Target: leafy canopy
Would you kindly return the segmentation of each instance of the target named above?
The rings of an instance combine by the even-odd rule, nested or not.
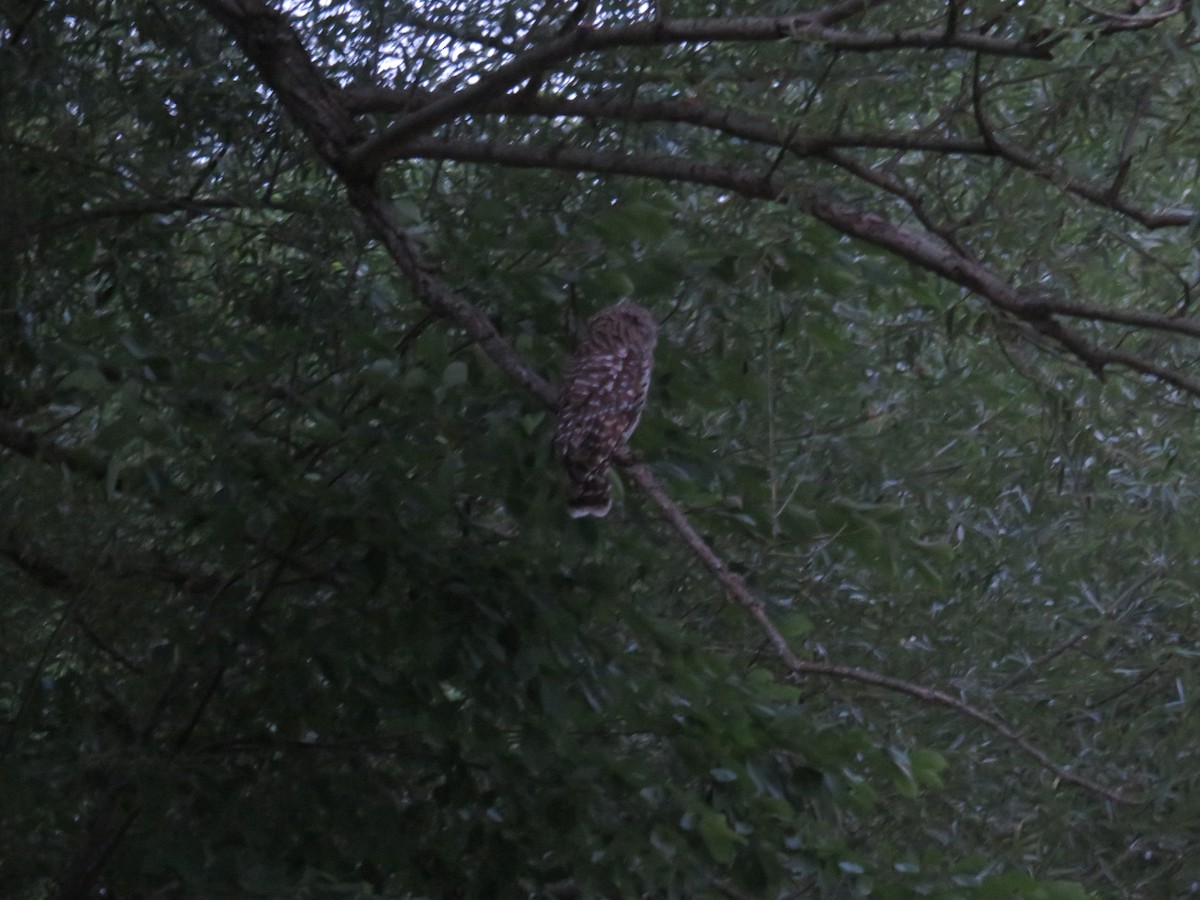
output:
[[[188,896],[1077,898],[1186,896],[1200,885],[1195,754],[1196,579],[1193,295],[1200,273],[1194,233],[1197,61],[1191,8],[1044,3],[636,4],[133,2],[48,1],[0,7],[0,722],[0,883],[12,897]],[[615,513],[602,522],[569,520],[549,444],[551,383],[590,312],[633,297],[664,323],[650,407],[632,445],[647,467],[620,470]]]

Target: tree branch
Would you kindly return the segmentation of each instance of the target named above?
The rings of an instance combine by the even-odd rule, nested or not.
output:
[[[1045,768],[1053,772],[1059,779],[1076,785],[1115,802],[1130,804],[1138,802],[1117,789],[1112,789],[1056,763],[1049,755],[1020,732],[1006,724],[997,717],[944,692],[858,668],[817,662],[801,661],[794,670],[797,674],[820,675],[874,686],[913,697],[929,704],[943,706],[973,720],[1002,735]]]
[[[610,98],[563,98],[555,96],[508,94],[495,98],[472,112],[476,115],[520,115],[553,118],[607,119],[635,123],[675,123],[692,125],[749,141],[786,149],[799,155],[812,156],[833,148],[864,148],[961,154],[984,154],[992,152],[981,139],[951,136],[874,132],[808,135],[780,127],[775,120],[727,107],[714,106],[689,100],[640,100],[634,97]],[[361,85],[341,89],[347,108],[352,114],[408,112],[432,101],[432,93]]]
[[[762,601],[753,595],[740,575],[730,570],[695,530],[687,516],[669,496],[645,465],[633,462],[627,452],[620,460],[630,476],[659,508],[673,528],[733,599],[744,608],[763,630],[780,660],[794,675],[816,675],[855,681],[911,696],[924,702],[949,708],[1003,736],[1062,780],[1078,785],[1093,793],[1121,803],[1133,802],[1119,792],[1059,765],[1043,750],[1022,734],[993,715],[939,690],[858,668],[800,660],[771,620]]]
[[[656,157],[629,157],[565,148],[547,152],[503,145],[425,139],[412,141],[407,149],[412,156],[474,157],[479,161],[532,166],[598,170],[708,183],[761,199],[790,201],[802,210],[846,233],[901,253],[978,292],[1006,311],[1028,315],[1028,305],[1018,292],[986,268],[931,237],[900,229],[810,188],[793,188],[760,173]],[[633,479],[660,509],[677,534],[710,571],[724,589],[761,626],[782,662],[793,674],[816,674],[850,679],[900,692],[955,710],[1000,733],[1063,779],[1113,799],[1122,796],[1057,765],[1048,755],[997,718],[944,693],[862,670],[801,661],[769,618],[765,605],[749,591],[743,579],[724,564],[644,465],[633,462],[626,452],[619,458]],[[437,313],[451,318],[476,340],[500,369],[550,406],[556,402],[556,391],[506,342],[483,312],[439,283],[424,264],[417,249],[373,185],[345,174],[363,171],[361,164],[338,168],[346,180],[350,201],[413,285],[416,296]],[[285,93],[297,84],[311,90],[314,78],[278,77],[277,68],[259,68],[265,83],[278,94],[317,147],[331,146],[314,133],[325,126],[324,110],[332,101],[332,90],[316,77],[326,94],[316,100],[289,101]],[[295,35],[256,31],[238,21],[230,29],[240,43],[274,37],[293,49],[301,46]],[[206,6],[219,8],[224,22],[231,6],[259,8],[257,0],[202,0]],[[575,35],[547,46],[563,48],[585,44],[591,38]],[[274,62],[283,54],[267,46],[256,46],[255,55]],[[306,58],[303,66],[312,70],[312,62]]]
[[[571,59],[595,52],[617,48],[717,42],[763,42],[784,39],[820,45],[831,50],[866,52],[895,49],[960,49],[987,54],[1044,59],[1052,58],[1048,47],[1023,41],[1015,42],[976,33],[929,31],[847,33],[821,24],[821,13],[766,17],[723,17],[708,19],[665,19],[599,29],[580,28],[522,54],[464,88],[432,92],[421,106],[357,148],[347,162],[352,169],[374,173],[406,143],[467,112],[476,112],[523,82]]]
[[[1200,323],[1195,319],[1107,309],[1028,297],[991,270],[941,238],[891,224],[885,218],[836,199],[819,189],[763,174],[758,169],[694,162],[666,156],[636,156],[566,147],[545,148],[510,144],[424,137],[409,144],[406,152],[419,157],[506,165],[521,168],[560,169],[688,182],[731,191],[748,198],[787,203],[837,230],[888,251],[943,278],[973,291],[999,310],[1020,319],[1061,346],[1099,376],[1110,366],[1124,366],[1200,398],[1200,381],[1138,355],[1100,347],[1053,319],[1056,314],[1154,329],[1187,336],[1200,336]]]
[[[197,0],[213,17],[227,28],[243,52],[258,70],[266,83],[272,86],[280,102],[307,135],[321,158],[349,184],[370,176],[353,166],[351,150],[362,141],[362,136],[331,83],[319,72],[293,29],[287,16],[261,0]]]
[[[296,204],[283,204],[272,202],[249,203],[230,197],[184,197],[151,198],[113,203],[29,223],[27,227],[32,234],[49,234],[109,219],[133,218],[148,215],[167,215],[175,213],[200,214],[223,209],[272,209],[290,212],[303,212]]]

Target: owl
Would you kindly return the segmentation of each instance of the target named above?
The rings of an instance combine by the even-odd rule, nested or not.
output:
[[[587,335],[567,367],[560,396],[554,439],[555,453],[564,461],[569,481],[568,510],[571,517],[605,516],[611,507],[608,471],[612,456],[636,428],[646,399],[657,337],[657,325],[651,314],[640,306],[623,303],[604,309],[590,321]]]

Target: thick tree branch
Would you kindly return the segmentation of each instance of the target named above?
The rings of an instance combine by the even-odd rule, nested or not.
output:
[[[280,102],[309,137],[321,158],[349,184],[368,176],[352,165],[351,150],[362,141],[362,136],[331,83],[318,71],[293,29],[287,16],[260,0],[197,0],[214,18],[227,28],[249,60],[255,65],[266,83],[273,87]]]

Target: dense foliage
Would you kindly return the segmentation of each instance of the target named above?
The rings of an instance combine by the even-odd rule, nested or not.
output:
[[[0,4],[0,894],[17,897],[1179,897],[1200,891],[1200,722],[1190,714],[1200,642],[1200,558],[1193,538],[1197,321],[1189,314],[1200,271],[1191,203],[1200,144],[1194,10],[1186,4],[851,2],[801,10],[766,2],[599,5],[456,0],[423,3],[91,2]],[[619,471],[615,511],[604,521],[568,519],[541,377],[553,380],[592,311],[634,297],[663,322],[650,406],[632,445],[696,531],[765,607],[771,635],[682,539],[668,509]],[[810,671],[791,665],[771,637],[784,638]],[[514,358],[479,330],[494,327]]]

